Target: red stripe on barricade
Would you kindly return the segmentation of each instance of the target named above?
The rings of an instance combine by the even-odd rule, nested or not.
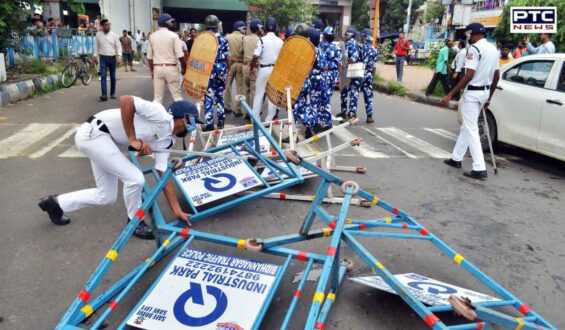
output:
[[[528,305],[524,304],[519,307],[519,311],[524,315],[527,315],[531,310],[531,309]]]
[[[306,261],[307,259],[307,252],[303,251],[299,251],[297,257],[298,260],[302,261]]]
[[[301,292],[300,290],[296,290],[294,294],[295,297],[300,298],[301,296]]]
[[[215,135],[219,135],[220,133],[220,131],[216,129],[217,130],[214,130],[213,134]]]
[[[274,124],[277,125],[279,125],[279,120],[277,119],[278,120],[274,120]]]
[[[115,301],[114,301],[109,305],[109,309],[112,311],[114,311],[114,310],[118,305],[119,304]]]
[[[189,228],[183,228],[180,233],[180,236],[186,239],[189,237]]]
[[[139,220],[139,221],[143,221],[145,216],[145,211],[143,209],[139,209],[135,214],[135,216],[137,216]]]
[[[91,296],[89,292],[84,289],[80,291],[77,297],[79,299],[85,303],[87,303],[90,297]]]
[[[420,231],[420,234],[424,236],[428,235],[429,232],[428,231],[426,228],[422,228]]]
[[[332,221],[329,223],[329,227],[333,230],[335,230],[336,225],[336,221]]]
[[[315,328],[318,329],[319,329],[323,330],[324,328],[324,324],[321,322],[316,322],[315,324]]]
[[[365,230],[367,226],[366,224],[362,224],[359,226],[359,230]]]
[[[427,315],[424,320],[428,326],[433,327],[439,320],[439,318],[432,313],[431,313]]]
[[[484,323],[480,322],[479,322],[477,323],[476,324],[477,330],[482,330],[484,326]]]
[[[392,214],[397,215],[399,211],[397,208],[395,208],[392,210]]]
[[[337,252],[337,248],[332,246],[329,246],[327,249],[327,255],[330,256],[335,256]]]
[[[277,151],[275,150],[274,150],[271,152],[272,156],[276,156],[277,155]]]
[[[279,194],[279,199],[284,200],[286,199],[286,194],[282,193]]]
[[[402,225],[402,229],[408,229],[408,224],[405,222],[403,222]]]

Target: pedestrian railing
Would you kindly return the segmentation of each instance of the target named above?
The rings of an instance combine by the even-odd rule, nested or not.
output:
[[[33,59],[45,61],[57,61],[62,58],[71,58],[73,50],[81,54],[94,54],[95,46],[95,31],[66,28],[31,28],[27,30],[25,35],[19,36],[13,36],[12,41],[7,49],[7,54],[9,67],[14,67],[17,61]]]

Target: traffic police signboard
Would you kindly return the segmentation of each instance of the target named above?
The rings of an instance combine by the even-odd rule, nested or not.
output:
[[[164,274],[150,292],[138,305],[127,323],[133,327],[145,329],[250,329],[266,299],[280,270],[280,266],[188,248],[172,262]]]
[[[233,143],[245,139],[249,139],[254,136],[254,132],[252,131],[248,131],[226,134],[228,133],[222,134],[222,135],[218,142],[218,145],[232,144]],[[259,142],[261,153],[269,152],[271,146],[268,140],[260,130],[259,133]],[[246,155],[249,153],[243,150],[243,145],[238,146],[238,150],[242,155]],[[254,141],[252,140],[248,142],[254,149]],[[228,148],[228,152],[232,152]]]
[[[261,181],[251,169],[241,160],[235,159],[215,158],[200,163],[187,165],[186,167],[180,169],[175,172],[175,178],[186,196],[191,199],[195,206],[203,205],[210,202],[223,198],[254,187],[260,185]]]
[[[454,295],[461,297],[467,297],[474,303],[489,301],[498,301],[499,299],[488,295],[470,290],[450,284],[439,281],[428,277],[413,273],[402,274],[394,275],[397,280],[402,284],[407,287],[410,292],[415,295],[418,300],[425,304],[433,306],[450,305],[448,300],[449,296]],[[351,278],[351,280],[359,283],[391,293],[397,294],[380,276],[368,276],[364,277]]]

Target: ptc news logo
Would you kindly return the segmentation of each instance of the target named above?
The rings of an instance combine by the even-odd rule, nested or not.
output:
[[[511,33],[555,33],[557,30],[557,12],[556,7],[511,7]]]

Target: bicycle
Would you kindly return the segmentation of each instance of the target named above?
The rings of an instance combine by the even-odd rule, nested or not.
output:
[[[73,56],[71,60],[65,67],[62,73],[62,85],[67,88],[71,87],[76,81],[80,76],[83,85],[87,85],[91,83],[94,68],[94,64],[92,60],[85,54],[79,54],[78,58]],[[77,61],[80,57],[80,63]]]

